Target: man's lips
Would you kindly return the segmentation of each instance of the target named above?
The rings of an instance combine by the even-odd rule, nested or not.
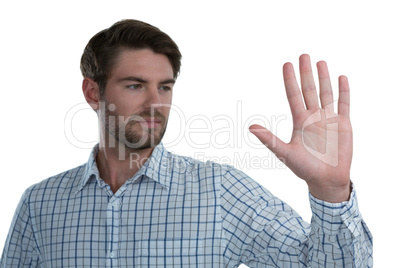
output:
[[[142,120],[137,121],[142,125],[144,125],[148,127],[149,128],[151,128],[159,126],[161,123],[163,121],[157,118],[145,118]]]
[[[140,122],[155,123],[161,123],[161,120],[156,118],[145,118],[145,119],[140,121]]]
[[[143,121],[150,122],[156,122],[160,123],[161,120],[156,118],[148,118],[150,119],[146,119]]]

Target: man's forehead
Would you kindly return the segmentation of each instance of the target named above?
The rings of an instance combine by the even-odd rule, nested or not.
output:
[[[121,79],[125,77],[135,77],[140,78],[144,80],[162,80],[173,79],[174,75],[172,66],[167,56],[163,54],[156,53],[149,49],[134,50],[126,49],[119,53],[115,63],[112,68],[110,73],[111,77],[115,76],[119,77],[116,79]]]

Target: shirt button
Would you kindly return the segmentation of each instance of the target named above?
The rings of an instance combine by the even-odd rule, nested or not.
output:
[[[110,252],[108,255],[109,258],[114,258],[115,256],[114,252]]]

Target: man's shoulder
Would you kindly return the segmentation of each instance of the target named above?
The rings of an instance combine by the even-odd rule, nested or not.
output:
[[[80,181],[85,170],[86,164],[81,165],[76,167],[62,172],[47,178],[29,187],[24,193],[24,197],[30,199],[33,197],[44,196],[49,196],[63,192],[69,189],[73,190]]]
[[[257,188],[261,188],[261,185],[244,172],[236,167],[226,163],[221,163],[211,160],[204,161],[190,157],[168,152],[167,158],[174,171],[181,173],[186,173],[186,180],[207,180],[209,184],[210,180],[211,179],[225,187],[230,189],[235,188],[249,188],[253,189]]]
[[[245,172],[232,165],[216,162],[211,160],[203,161],[189,157],[177,155],[170,153],[171,159],[178,159],[177,162],[183,161],[185,163],[187,170],[191,170],[191,176],[186,176],[186,180],[203,181],[208,184],[212,183],[211,178],[216,183],[218,183],[221,190],[221,193],[226,201],[233,199],[245,204],[254,204],[254,200],[258,205],[258,202],[264,202],[267,200],[275,200],[271,202],[275,205],[282,206],[284,203],[280,200],[274,197],[271,192],[251,177]]]

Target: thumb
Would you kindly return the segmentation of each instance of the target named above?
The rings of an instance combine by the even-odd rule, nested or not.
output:
[[[250,132],[254,134],[265,146],[269,149],[279,158],[283,158],[286,154],[286,148],[287,144],[285,143],[276,136],[274,134],[264,127],[257,124],[254,124],[249,127]]]

